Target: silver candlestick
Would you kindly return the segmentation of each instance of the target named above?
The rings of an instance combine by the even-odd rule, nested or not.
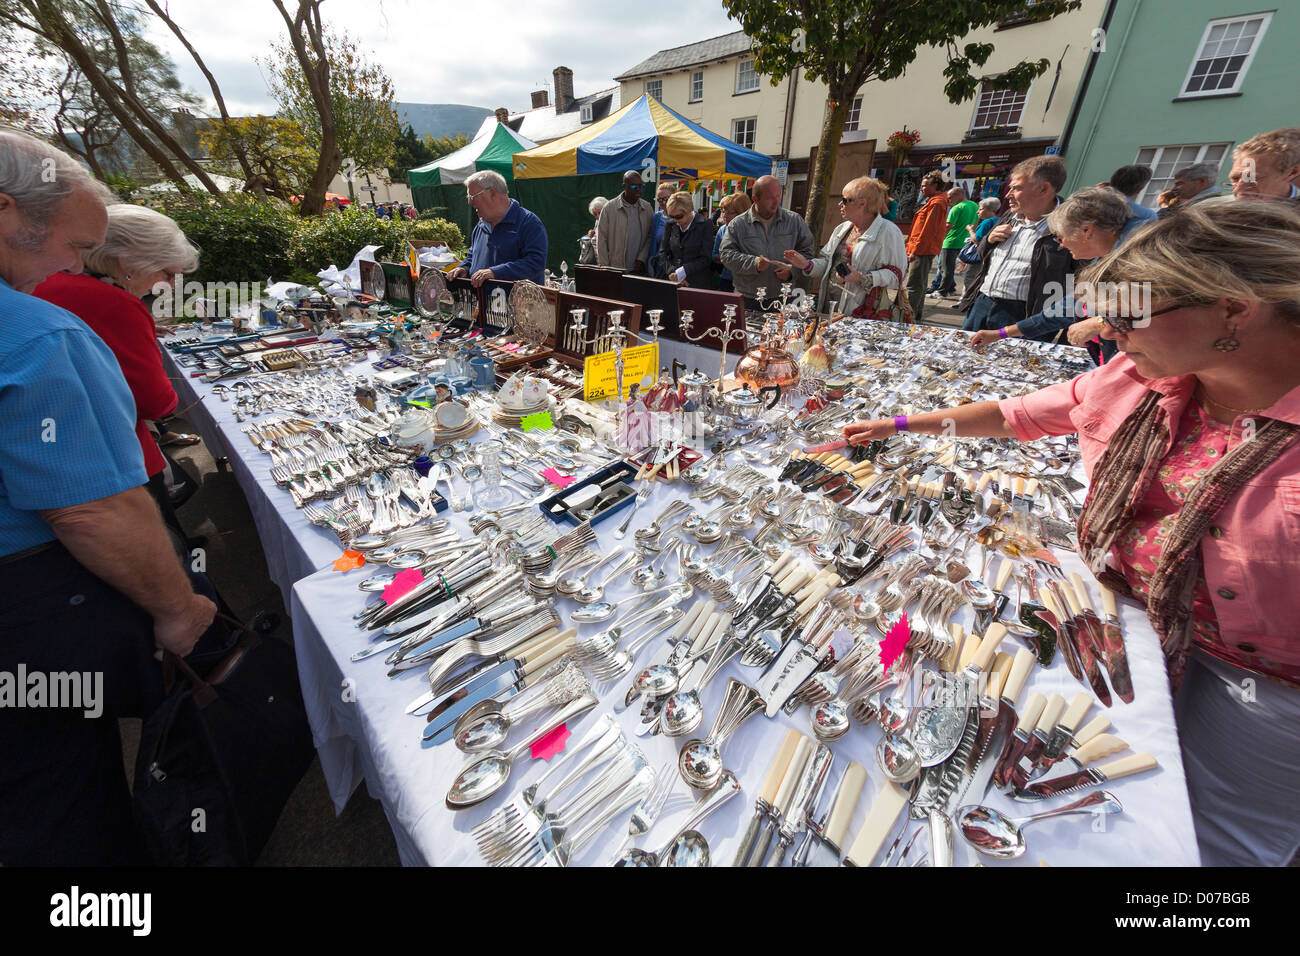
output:
[[[733,329],[738,319],[742,324],[745,317],[737,315],[737,306],[727,304],[723,309],[722,327],[709,327],[697,335],[692,335],[690,329],[694,321],[693,310],[682,310],[679,321],[682,333],[690,342],[701,342],[709,337],[718,338],[721,342],[721,356],[718,379],[716,385],[716,394],[722,398],[727,352]],[[760,296],[764,290],[759,290]]]

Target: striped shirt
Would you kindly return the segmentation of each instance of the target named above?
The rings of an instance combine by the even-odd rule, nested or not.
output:
[[[1031,257],[1038,240],[1048,232],[1046,216],[1032,223],[1016,214],[1009,221],[1013,228],[1011,236],[995,247],[991,255],[988,275],[981,290],[986,295],[993,298],[1028,302]]]

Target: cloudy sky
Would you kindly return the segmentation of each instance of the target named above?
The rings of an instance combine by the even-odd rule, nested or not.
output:
[[[528,108],[530,91],[552,87],[552,70],[561,64],[573,70],[576,96],[611,86],[611,78],[658,50],[738,30],[717,0],[662,0],[650,5],[594,0],[481,0],[453,3],[438,0],[326,0],[321,11],[331,28],[343,28],[360,39],[393,78],[399,102],[450,103],[517,110]],[[232,115],[273,111],[263,72],[253,59],[266,56],[271,43],[287,37],[287,29],[270,0],[169,0],[169,11],[216,77]],[[209,88],[191,59],[166,28],[160,25],[150,37],[173,57],[181,79],[189,89],[204,95]]]

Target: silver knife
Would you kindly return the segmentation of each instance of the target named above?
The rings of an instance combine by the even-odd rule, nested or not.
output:
[[[1012,793],[1013,799],[1024,802],[1034,802],[1052,797],[1085,789],[1129,775],[1154,769],[1158,766],[1156,759],[1148,753],[1138,753],[1099,767],[1090,767],[1055,779],[1040,781]]]
[[[844,841],[867,777],[866,770],[857,762],[850,763],[837,788],[835,797],[827,814],[814,826],[810,824],[808,840],[805,845],[811,844],[809,865],[821,867],[839,866],[845,845]]]

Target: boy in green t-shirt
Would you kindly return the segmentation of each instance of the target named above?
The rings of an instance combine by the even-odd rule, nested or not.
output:
[[[927,293],[932,298],[955,296],[956,292],[955,282],[957,255],[967,239],[967,226],[978,222],[978,205],[967,199],[961,187],[954,187],[948,192],[949,209],[947,217],[947,231],[942,247],[939,268]]]

